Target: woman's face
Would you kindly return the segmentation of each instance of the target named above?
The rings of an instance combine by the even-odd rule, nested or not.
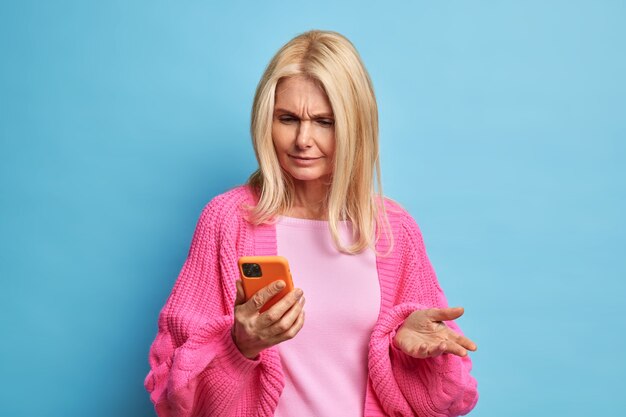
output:
[[[333,159],[335,147],[335,138],[334,119],[331,105],[323,89],[310,79],[300,76],[281,79],[277,85],[275,97],[275,107],[272,126],[272,136],[274,145],[281,167],[295,179],[303,181],[327,180],[333,169]]]

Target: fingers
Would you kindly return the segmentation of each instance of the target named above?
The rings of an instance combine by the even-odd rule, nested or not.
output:
[[[250,299],[246,304],[247,308],[250,312],[258,312],[265,304],[268,301],[274,296],[284,289],[286,285],[285,281],[280,280],[272,283],[263,288],[253,295]]]
[[[243,288],[242,281],[237,279],[236,284],[236,293],[235,306],[243,304],[245,301],[245,294]]]
[[[447,341],[446,344],[446,350],[444,350],[448,353],[454,354],[458,356],[463,357],[467,355],[467,350],[457,343],[453,341]]]
[[[464,336],[459,335],[455,333],[455,341],[461,346],[468,350],[472,351],[476,351],[477,347],[475,343],[468,338]]]
[[[246,302],[235,307],[233,329],[233,339],[238,348],[246,357],[253,358],[262,350],[292,338],[303,328],[304,318],[302,290],[298,289],[289,292],[265,312],[260,313],[261,308],[271,299],[282,291],[286,285],[284,281],[277,281],[261,289]],[[243,286],[240,281],[236,281],[237,293],[236,302],[240,303],[246,298],[243,294]]]
[[[459,317],[464,313],[464,309],[461,307],[451,307],[453,308],[437,309],[429,309],[428,314],[429,318],[436,321],[453,320]],[[455,331],[448,327],[448,331],[449,333],[448,338],[455,342],[464,350],[477,351],[477,345],[468,338],[455,332]],[[455,348],[456,353],[461,352],[461,349]]]
[[[443,340],[437,344],[433,344],[421,343],[413,352],[412,356],[419,358],[425,358],[438,356],[446,352],[447,344]]]
[[[282,311],[281,317],[289,308],[291,308],[296,301],[302,297],[303,293],[302,289],[297,288],[290,292],[272,306],[269,310],[276,310]]]
[[[451,307],[449,308],[432,308],[427,310],[427,315],[431,320],[436,321],[442,321],[453,320],[463,315],[464,311],[463,307]]]
[[[305,312],[306,311],[302,310],[294,324],[288,330],[281,334],[277,336],[280,342],[294,338],[297,334],[302,328],[304,323],[305,316]]]
[[[462,357],[467,355],[467,350],[457,343],[448,339],[447,341],[441,341],[435,344],[431,343],[422,343],[415,347],[413,351],[411,352],[411,356],[418,358],[426,358],[438,356],[444,353],[450,353]]]
[[[292,327],[299,317],[303,309],[305,302],[305,298],[301,297],[299,301],[295,302],[288,311],[284,314],[280,320],[270,326],[267,330],[268,334],[275,336],[285,332]]]
[[[298,288],[290,292],[265,312],[259,317],[260,323],[265,327],[269,327],[280,321],[282,318],[289,309],[296,304],[303,294],[302,290]]]

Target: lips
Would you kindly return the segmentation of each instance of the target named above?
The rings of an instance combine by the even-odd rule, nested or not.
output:
[[[306,167],[314,166],[318,160],[322,159],[322,157],[318,157],[302,156],[289,155],[289,158],[294,162],[292,162],[295,166]]]
[[[316,160],[322,158],[320,157],[310,157],[300,156],[290,155],[288,156],[294,159],[307,161],[310,160]]]

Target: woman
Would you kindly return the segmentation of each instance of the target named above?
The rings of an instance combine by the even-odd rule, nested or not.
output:
[[[257,88],[253,106],[251,132],[259,167],[246,184],[215,197],[201,213],[186,261],[158,320],[158,333],[149,353],[151,369],[144,382],[159,416],[447,416],[467,414],[479,398],[468,352],[477,349],[452,320],[463,314],[463,308],[449,308],[427,256],[419,228],[410,215],[397,204],[374,191],[374,176],[380,189],[377,107],[371,81],[353,45],[344,36],[332,31],[310,31],[297,36],[280,49],[269,64]],[[282,289],[281,282],[268,285],[245,302],[237,264],[239,256],[279,254],[288,258],[296,288],[264,313],[259,312],[265,303]],[[305,293],[307,301],[307,319],[305,324]]]

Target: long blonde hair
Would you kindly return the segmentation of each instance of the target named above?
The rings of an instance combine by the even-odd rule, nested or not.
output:
[[[353,254],[358,253],[369,247],[375,250],[376,239],[382,230],[392,239],[383,201],[378,139],[378,110],[372,83],[357,51],[351,42],[341,34],[333,31],[311,30],[300,34],[281,47],[269,63],[257,87],[253,103],[251,118],[251,135],[259,167],[247,180],[259,197],[257,205],[250,208],[249,219],[254,224],[271,223],[278,214],[286,212],[291,208],[293,197],[293,183],[289,175],[281,169],[272,141],[272,126],[276,86],[282,77],[305,76],[318,82],[327,95],[335,117],[335,152],[333,172],[326,203],[329,228],[335,245],[341,252]],[[338,226],[340,220],[351,220],[353,244],[347,246],[341,241]]]

